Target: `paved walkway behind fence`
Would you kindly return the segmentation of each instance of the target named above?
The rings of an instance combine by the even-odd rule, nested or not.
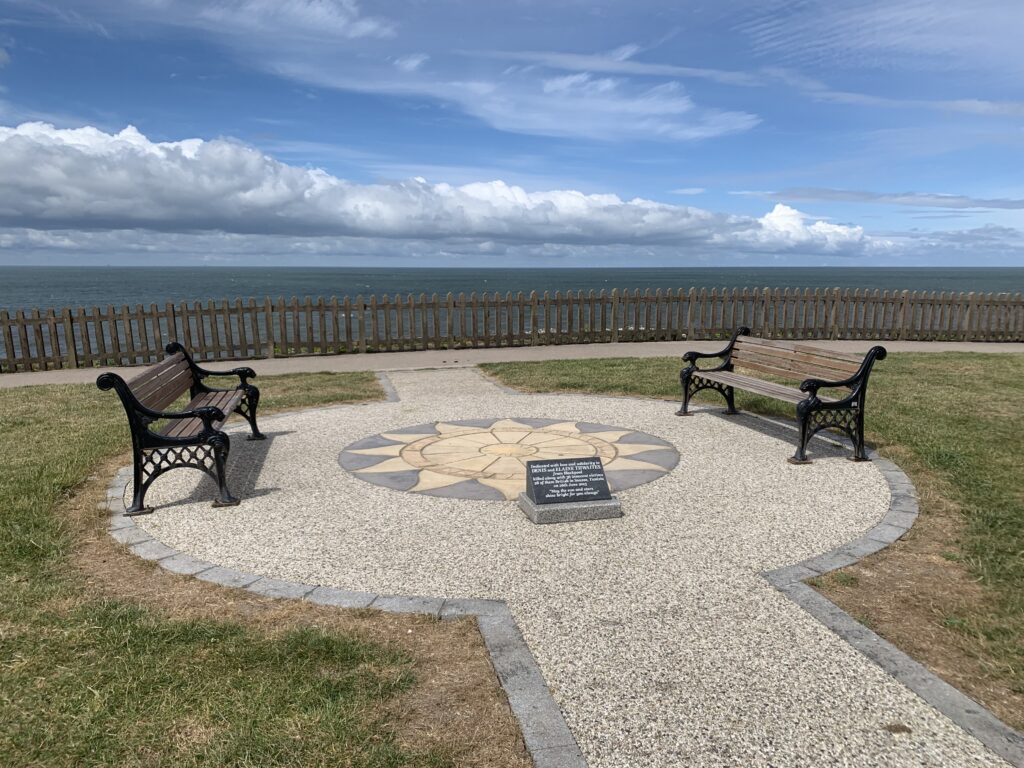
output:
[[[244,361],[204,361],[200,365],[216,369],[250,364],[261,376],[301,372],[381,370],[407,370],[473,366],[482,363],[596,358],[681,356],[686,350],[717,351],[725,345],[722,341],[605,343],[528,347],[501,347],[455,350],[436,350],[279,358]],[[826,348],[856,352],[862,352],[880,343],[891,352],[967,352],[1024,354],[1024,343],[964,342],[863,341],[810,341],[806,343]],[[0,388],[34,385],[93,382],[100,373],[107,370],[129,377],[137,374],[142,368],[118,368],[67,369],[41,372],[0,374]]]

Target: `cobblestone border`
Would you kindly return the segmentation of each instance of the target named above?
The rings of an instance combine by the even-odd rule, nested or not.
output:
[[[804,581],[851,565],[885,548],[905,535],[915,522],[919,512],[917,493],[911,481],[895,463],[870,450],[868,456],[886,479],[891,495],[889,510],[882,520],[860,537],[835,549],[789,566],[762,573],[763,577],[778,590],[905,686],[997,755],[1018,768],[1024,768],[1024,734],[1008,726],[987,709],[957,689],[859,622]],[[743,411],[741,415],[796,432],[794,423]],[[506,385],[478,369],[482,378],[508,393],[522,395],[533,394]],[[820,433],[815,437],[852,450],[852,444],[846,439]],[[587,395],[617,399],[629,396],[607,395]],[[581,394],[546,392],[542,395]],[[673,403],[679,401],[650,398]]]
[[[887,481],[891,496],[889,510],[882,520],[862,536],[831,551],[789,566],[762,573],[768,582],[853,647],[997,755],[1018,768],[1024,767],[1024,735],[1004,723],[986,708],[949,684],[844,611],[805,581],[854,564],[900,539],[910,530],[919,513],[917,492],[907,475],[893,462],[869,449],[868,456]],[[754,414],[747,415],[795,431],[794,425]],[[848,441],[829,437],[829,441],[853,449]]]
[[[219,566],[197,559],[164,545],[124,515],[124,495],[133,475],[130,466],[117,471],[101,507],[110,512],[109,534],[139,557],[155,562],[166,570],[224,586],[240,588],[268,597],[297,599],[342,608],[366,608],[401,613],[424,613],[442,620],[475,615],[494,668],[520,726],[525,743],[536,768],[587,768],[587,764],[505,601],[374,594],[274,579]],[[803,581],[848,566],[892,544],[908,532],[919,514],[915,487],[898,466],[871,450],[868,455],[889,484],[891,499],[889,510],[882,520],[861,537],[821,555],[762,574],[769,583],[941,713],[1013,766],[1024,768],[1024,736],[856,620]],[[388,402],[398,401],[397,392],[385,373],[377,373]],[[792,430],[795,425],[744,411],[744,416]],[[481,373],[482,378],[510,393],[529,394],[498,383]],[[844,441],[821,435],[816,438],[844,445]]]
[[[275,579],[220,566],[191,556],[167,546],[136,525],[134,519],[125,515],[124,495],[132,480],[131,466],[119,470],[108,488],[106,499],[100,506],[111,514],[108,525],[110,535],[139,557],[153,562],[168,571],[227,587],[239,588],[267,597],[305,600],[314,604],[346,608],[367,608],[389,612],[427,614],[441,620],[475,616],[493,666],[521,730],[525,744],[536,768],[587,768],[587,764],[550,691],[535,660],[505,602],[500,600],[458,599],[418,596],[385,595]]]
[[[384,393],[386,402],[398,402],[400,398],[397,391],[386,372],[378,371],[376,373],[376,377]]]

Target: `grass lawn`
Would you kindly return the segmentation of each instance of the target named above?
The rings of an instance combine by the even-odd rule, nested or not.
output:
[[[334,610],[287,601],[277,601],[174,576],[128,554],[103,532],[103,514],[95,509],[116,463],[122,463],[130,440],[118,398],[86,385],[0,389],[0,730],[0,765],[23,766],[372,766],[527,765],[515,728],[474,625],[468,622],[438,622],[420,617]],[[382,393],[373,373],[261,376],[261,412],[380,398]]]
[[[892,354],[874,368],[869,395],[867,427],[869,441],[910,475],[921,496],[921,517],[905,539],[856,565],[818,581],[815,585],[846,610],[989,708],[1013,727],[1024,728],[1024,470],[1024,409],[1021,405],[1024,356],[1005,354]],[[509,386],[528,391],[566,391],[678,398],[680,361],[672,357],[485,364],[483,370]],[[793,406],[737,391],[737,406],[756,412],[793,417]],[[714,393],[703,392],[697,401],[721,404]]]

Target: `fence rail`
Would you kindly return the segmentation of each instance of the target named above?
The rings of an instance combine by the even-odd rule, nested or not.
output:
[[[124,307],[0,311],[0,372],[120,365],[142,365],[162,359],[167,342],[180,339],[201,361],[429,349],[643,341],[720,339],[745,324],[758,336],[777,339],[870,339],[891,340],[1024,341],[1024,296],[1017,294],[950,293],[833,289],[747,289],[543,293],[376,296],[339,299],[247,299]]]

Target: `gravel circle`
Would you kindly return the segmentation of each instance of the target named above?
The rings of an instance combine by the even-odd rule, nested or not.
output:
[[[812,440],[813,465],[792,466],[793,432],[749,416],[726,417],[709,408],[679,419],[668,402],[578,395],[520,395],[503,390],[470,370],[391,372],[400,401],[314,410],[261,419],[266,442],[233,441],[228,478],[241,506],[213,509],[213,484],[197,472],[175,471],[155,481],[146,500],[158,509],[135,522],[154,538],[193,557],[268,577],[375,593],[506,600],[591,768],[619,766],[1006,766],[999,758],[775,590],[761,574],[839,547],[875,525],[889,511],[889,486],[873,464],[847,462],[845,450]],[[533,526],[512,502],[488,502],[408,493],[363,482],[337,466],[339,452],[358,440],[425,422],[505,418],[587,421],[648,433],[670,443],[680,455],[678,466],[651,482],[620,492],[624,518],[559,525]]]

